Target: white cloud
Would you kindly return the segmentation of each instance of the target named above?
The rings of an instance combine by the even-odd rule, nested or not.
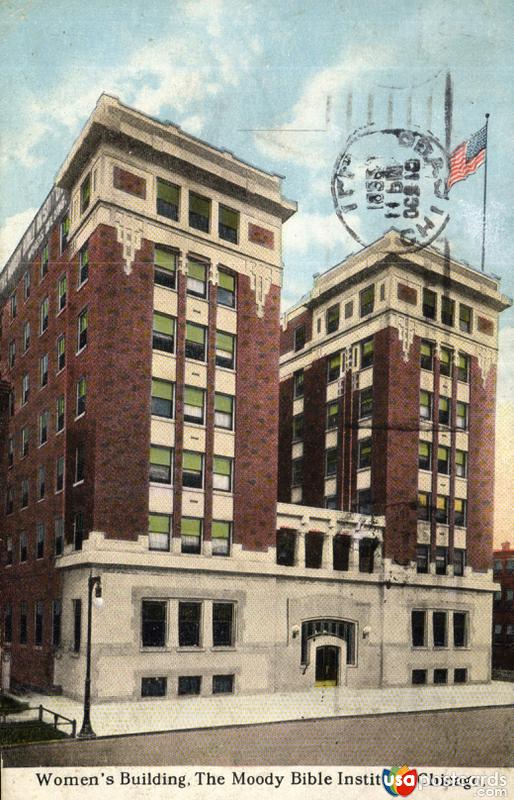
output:
[[[7,218],[0,230],[0,273],[5,262],[9,258],[37,212],[38,208],[31,208]]]
[[[341,243],[343,227],[335,213],[328,215],[316,213],[308,213],[299,211],[288,221],[283,230],[283,237],[284,251],[286,258],[290,255],[303,255],[313,248],[319,246],[330,249]]]

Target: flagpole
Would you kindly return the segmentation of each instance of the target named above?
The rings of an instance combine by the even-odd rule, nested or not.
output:
[[[486,120],[485,126],[486,130],[485,134],[485,146],[484,173],[483,205],[482,236],[481,269],[483,273],[485,269],[485,250],[486,228],[486,210],[487,188],[487,162],[488,140],[488,122],[490,114],[486,112],[485,116]]]

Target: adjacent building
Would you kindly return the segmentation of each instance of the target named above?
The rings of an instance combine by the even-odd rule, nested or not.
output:
[[[502,670],[514,671],[514,549],[510,547],[510,542],[504,542],[500,550],[495,550],[493,554],[493,565],[494,579],[499,585],[494,594],[493,617],[493,667]]]
[[[92,695],[99,700],[295,690],[317,685],[380,686],[489,680],[490,674],[492,578],[490,567],[494,431],[493,410],[498,312],[507,305],[496,280],[430,250],[403,256],[393,233],[316,279],[313,293],[286,315],[280,346],[281,228],[297,207],[282,195],[281,179],[103,94],[55,179],[55,185],[1,275],[0,405],[1,577],[2,650],[10,657],[12,683],[83,696],[89,575],[100,576],[104,607],[93,611]]]

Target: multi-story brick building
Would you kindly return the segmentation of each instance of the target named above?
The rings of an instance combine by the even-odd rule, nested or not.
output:
[[[452,263],[450,276],[434,254],[413,255],[410,274],[388,238],[382,242],[390,256],[372,248],[321,278],[320,303],[340,295],[342,273],[352,293],[358,291],[363,262],[370,275],[360,302],[369,312],[336,331],[331,310],[328,335],[316,321],[326,310],[312,302],[291,312],[285,338],[293,334],[296,351],[283,355],[282,502],[277,503],[278,471],[281,227],[296,207],[282,196],[280,179],[190,136],[173,125],[158,122],[103,95],[57,176],[55,185],[1,275],[0,436],[2,648],[10,653],[12,682],[83,695],[89,574],[100,576],[105,607],[92,613],[92,694],[101,699],[298,689],[325,683],[354,686],[403,685],[412,681],[479,681],[489,679],[492,579],[487,570],[490,508],[470,503],[473,493],[487,496],[491,486],[496,316],[505,303],[494,280]],[[415,319],[420,297],[415,276],[433,274],[447,290],[462,292],[469,300],[445,305],[474,332]],[[469,432],[417,422],[419,389],[433,403],[444,395],[456,420],[462,406],[469,410]],[[304,495],[290,494],[291,455],[300,449],[286,423],[294,409],[296,438],[300,402],[304,405]],[[416,491],[449,497],[450,525],[416,522]],[[470,383],[441,373],[443,346],[459,352],[464,340],[466,359],[450,369],[469,371]],[[452,464],[464,453],[464,475],[437,474],[436,455],[446,447]],[[420,337],[443,345],[429,353],[434,370],[419,370]],[[354,420],[370,418],[372,404],[373,442],[365,447]],[[338,400],[337,425],[325,433],[325,403]],[[418,440],[426,443],[434,469],[418,471]],[[324,478],[324,445],[335,452],[335,480]],[[466,549],[468,566],[460,559],[456,577],[439,551],[446,546],[449,560]],[[421,575],[416,570],[416,541],[431,548]],[[352,345],[327,386],[325,369],[336,370],[334,354]],[[375,499],[367,497],[370,458],[373,486],[384,485]],[[371,385],[368,360],[374,357],[372,397],[361,393]],[[448,331],[443,341],[431,334],[436,329]],[[300,401],[300,369],[306,376]],[[467,513],[467,527],[454,516]],[[303,343],[299,318],[307,324]],[[358,457],[361,469],[348,466]]]
[[[504,542],[500,550],[495,550],[493,554],[493,565],[494,579],[501,587],[495,591],[493,610],[493,667],[510,671],[514,670],[514,549],[510,547],[510,542]]]

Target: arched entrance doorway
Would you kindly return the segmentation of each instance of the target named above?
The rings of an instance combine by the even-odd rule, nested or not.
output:
[[[315,663],[315,686],[337,686],[339,682],[340,654],[340,647],[332,645],[324,645],[316,648]]]

